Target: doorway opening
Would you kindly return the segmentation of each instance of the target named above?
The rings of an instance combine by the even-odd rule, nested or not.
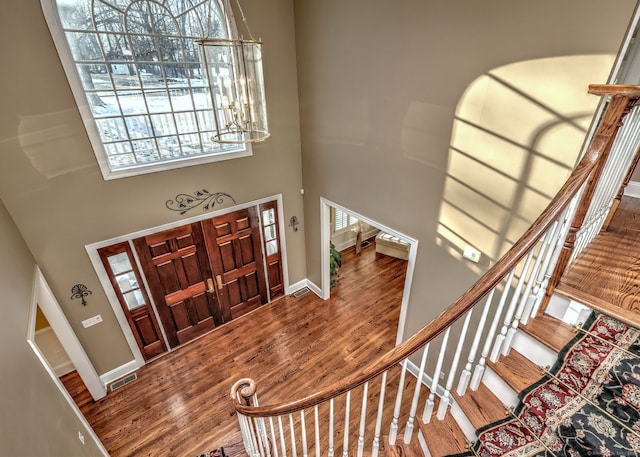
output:
[[[396,345],[402,341],[408,303],[418,246],[418,241],[395,230],[334,202],[321,197],[321,240],[322,256],[321,297],[326,300],[332,295],[332,291],[338,291],[340,281],[357,281],[356,275],[362,275],[361,278],[381,274],[381,269],[370,266],[374,261],[381,267],[387,263],[385,275],[378,280],[385,280],[395,272],[404,271],[404,285],[396,341]],[[341,253],[341,262],[353,264],[341,267],[337,277],[331,278],[331,246]],[[354,276],[350,280],[346,275],[347,271]]]

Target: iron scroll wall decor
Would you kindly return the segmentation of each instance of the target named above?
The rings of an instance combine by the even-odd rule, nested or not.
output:
[[[74,299],[80,298],[83,306],[87,305],[85,298],[93,293],[83,284],[75,284],[71,289],[72,294],[71,297],[72,301]]]
[[[215,204],[222,204],[226,198],[230,199],[236,205],[236,201],[232,196],[223,192],[210,193],[205,189],[195,191],[193,195],[184,193],[180,193],[172,200],[167,200],[165,204],[168,209],[174,211],[178,212],[182,215],[189,211],[202,205],[203,211],[207,211],[214,208]]]

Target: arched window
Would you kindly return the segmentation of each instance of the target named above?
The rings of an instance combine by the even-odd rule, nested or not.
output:
[[[251,151],[247,145],[212,143],[213,116],[206,74],[201,66],[201,49],[193,40],[205,37],[227,38],[234,23],[230,11],[224,11],[217,0],[41,0],[45,15],[105,180],[211,161],[223,160],[250,155]]]

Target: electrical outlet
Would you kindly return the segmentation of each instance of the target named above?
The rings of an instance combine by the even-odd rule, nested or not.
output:
[[[81,322],[85,329],[86,328],[102,322],[103,321],[101,315],[97,315],[95,316],[87,319]]]
[[[471,246],[466,246],[464,249],[463,253],[463,257],[471,261],[471,262],[478,263],[480,259],[481,255],[480,251]]]
[[[78,438],[83,445],[85,444],[85,438],[83,434],[79,431],[78,434]]]

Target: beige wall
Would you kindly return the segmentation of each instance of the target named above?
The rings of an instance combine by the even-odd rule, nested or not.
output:
[[[0,324],[0,363],[3,367],[0,379],[0,451],[2,455],[19,457],[44,456],[66,457],[71,456],[95,456],[102,455],[98,447],[46,372],[27,343],[27,333],[32,296],[35,262],[16,227],[0,201],[0,281],[2,316]],[[82,445],[78,438],[78,431],[84,435],[86,444]]]
[[[460,99],[472,82],[494,69],[518,62],[562,56],[616,55],[636,2],[629,0],[617,2],[614,10],[606,0],[515,2],[507,0],[464,0],[455,2],[415,0],[395,2],[377,0],[325,1],[294,0],[295,8],[304,179],[308,277],[319,284],[320,276],[320,196],[420,240],[405,334],[410,335],[447,306],[473,282],[490,263],[485,256],[478,267],[461,260],[457,247],[446,244],[438,232],[439,220],[452,161],[451,136]],[[560,112],[551,116],[557,122],[570,121],[573,105],[565,104]],[[541,87],[550,86],[547,71],[529,75]],[[501,120],[511,123],[520,113],[506,109]],[[593,74],[592,82],[603,82],[608,72],[606,68]],[[536,153],[537,144],[531,141],[524,148],[527,153]],[[542,193],[552,195],[557,184],[553,180]],[[472,208],[482,214],[485,208],[467,199]],[[485,157],[492,157],[492,149],[487,149]],[[481,102],[492,102],[487,95]],[[497,193],[511,191],[494,189]]]
[[[200,189],[231,194],[239,204],[282,192],[285,218],[296,215],[302,223],[299,231],[286,230],[290,282],[297,282],[305,277],[304,226],[302,200],[299,190],[302,186],[292,3],[288,0],[266,2],[252,0],[242,3],[254,35],[264,40],[265,78],[272,138],[255,146],[253,157],[191,167],[105,182],[102,178],[42,13],[39,0],[26,0],[14,4],[0,15],[0,27],[3,62],[3,85],[0,109],[0,156],[4,159],[0,171],[0,196],[14,220],[98,373],[103,374],[131,360],[132,356],[84,248],[88,244],[192,216],[189,212],[184,216],[168,210],[164,203],[179,193],[191,193]],[[86,307],[71,298],[70,288],[77,283],[85,284],[92,293]],[[79,322],[97,314],[102,314],[103,322],[85,330]]]

